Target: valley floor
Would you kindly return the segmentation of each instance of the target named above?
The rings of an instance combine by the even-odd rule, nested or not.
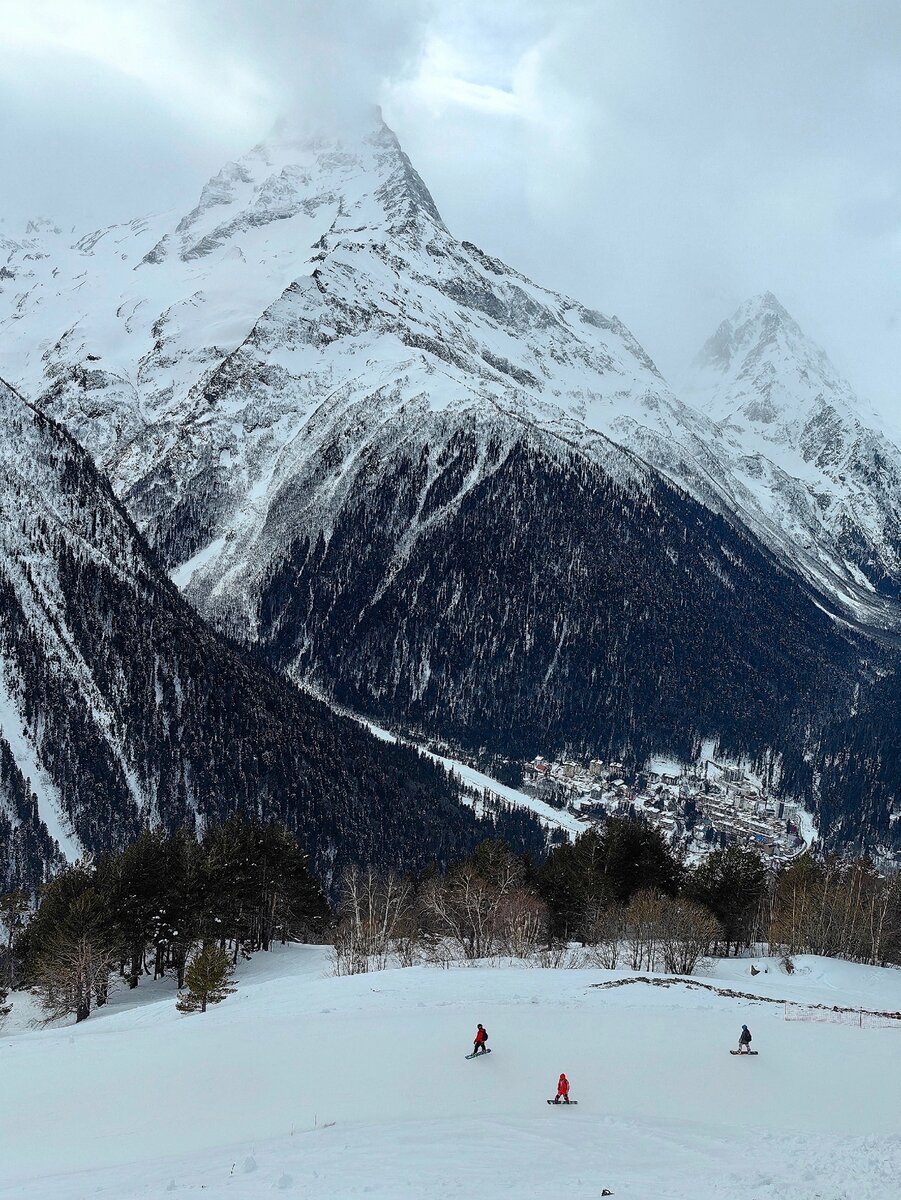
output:
[[[784,1020],[780,1004],[724,997],[683,985],[592,987],[630,973],[509,967],[414,968],[346,978],[329,977],[326,950],[291,946],[242,965],[237,994],[205,1015],[179,1016],[170,983],[117,995],[107,1010],[75,1028],[27,1029],[22,998],[0,1035],[0,1196],[26,1200],[123,1200],[166,1195],[248,1200],[278,1191],[300,1198],[403,1200],[598,1197],[608,1187],[618,1200],[887,1200],[898,1195],[901,1176],[901,1029]],[[790,977],[772,960],[755,960],[768,971],[751,978],[749,959],[716,962],[707,980],[735,990],[811,1003],[901,1010],[901,972],[803,957]],[[579,1107],[568,1110],[546,1106],[561,1069],[568,1073]],[[759,1056],[742,1060],[729,1056],[743,1021],[751,1027]],[[490,1030],[491,1056],[465,1062],[477,1020]]]

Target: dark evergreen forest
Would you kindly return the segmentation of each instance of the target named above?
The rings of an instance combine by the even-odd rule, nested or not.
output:
[[[169,828],[199,828],[237,812],[282,824],[298,837],[323,885],[329,887],[346,861],[367,861],[410,870],[443,863],[488,835],[501,834],[520,847],[541,852],[545,836],[530,815],[499,810],[480,818],[458,800],[458,790],[441,767],[405,746],[382,742],[280,676],[248,650],[219,636],[183,601],[88,458],[61,430],[7,390],[0,389],[4,434],[28,461],[28,471],[19,471],[17,459],[1,460],[0,515],[4,523],[0,560],[0,648],[5,682],[41,766],[44,782],[62,800],[63,817],[93,855],[132,842],[147,823]],[[0,719],[0,883],[34,886],[44,878],[54,856],[36,805],[37,781],[25,780],[11,753]]]
[[[652,751],[692,759],[704,738],[715,737],[723,754],[781,763],[785,788],[818,803],[810,747],[839,745],[856,686],[889,652],[829,617],[810,590],[749,535],[651,472],[624,482],[574,447],[553,456],[542,439],[520,432],[512,442],[497,436],[485,447],[483,431],[459,431],[438,449],[427,445],[367,463],[327,539],[298,536],[264,588],[260,606],[261,642],[274,666],[315,681],[345,705],[415,730],[436,731],[462,747],[520,758],[564,752],[641,762]],[[859,806],[866,769],[832,765],[821,810],[824,827],[837,841],[856,833],[890,835],[884,803]],[[468,490],[462,485],[482,455],[491,465]],[[410,527],[423,530],[408,549]]]

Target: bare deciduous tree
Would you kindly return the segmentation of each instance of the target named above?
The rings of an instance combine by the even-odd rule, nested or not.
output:
[[[624,922],[624,943],[630,967],[634,970],[655,970],[662,956],[661,951],[665,925],[666,899],[657,891],[641,891],[632,897],[625,911]]]
[[[809,855],[805,855],[782,871],[775,883],[769,926],[769,943],[774,952],[791,957],[801,952],[846,958],[880,965],[898,959],[901,946],[901,879],[881,877],[867,858],[848,863],[833,857],[818,861]]]
[[[75,1013],[77,1024],[89,1016],[93,1000],[104,1002],[108,991],[109,977],[115,963],[115,953],[108,947],[86,933],[73,937],[61,936],[53,941],[38,961],[35,977],[35,984],[41,994],[41,1002],[51,1020]]]
[[[548,922],[547,906],[529,890],[517,885],[500,899],[496,912],[497,927],[496,931],[498,947],[503,954],[524,959],[531,956],[546,933]]]
[[[625,910],[621,905],[613,904],[604,905],[593,902],[586,909],[582,927],[582,936],[588,948],[588,957],[592,965],[612,970],[617,968],[622,953],[625,933]]]
[[[414,891],[410,882],[392,873],[382,874],[372,869],[362,869],[354,866],[347,869],[343,877],[339,910],[341,917],[334,936],[335,974],[355,974],[384,968],[392,955],[402,946],[407,958],[411,956],[409,943],[416,933],[416,924],[413,920]]]
[[[661,942],[664,970],[679,974],[689,975],[694,972],[700,959],[711,953],[712,947],[722,935],[721,927],[711,913],[702,906],[687,900],[678,899],[668,901],[664,908]]]
[[[422,900],[424,913],[436,936],[451,940],[464,958],[474,960],[491,956],[502,948],[504,922],[508,923],[507,935],[513,934],[513,926],[519,921],[519,936],[524,935],[530,922],[537,919],[538,909],[532,910],[532,918],[525,917],[522,886],[523,865],[508,849],[494,843],[466,863],[450,872],[443,878],[431,880],[424,890]],[[518,904],[510,900],[518,893],[520,897]]]

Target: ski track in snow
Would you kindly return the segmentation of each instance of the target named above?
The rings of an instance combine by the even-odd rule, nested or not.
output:
[[[338,709],[364,725],[377,739],[388,742],[404,742],[442,766],[467,788],[482,792],[488,790],[493,797],[534,813],[546,827],[564,829],[571,838],[589,828],[588,824],[563,809],[558,809],[517,789],[510,787],[479,771],[460,762],[434,753],[415,742],[404,739],[354,714]]]
[[[287,947],[241,965],[238,993],[202,1017],[177,1014],[171,980],[115,994],[108,1010],[77,1027],[28,1030],[29,997],[14,996],[14,1011],[0,1037],[0,1196],[22,1200],[124,1200],[167,1195],[248,1200],[280,1191],[299,1198],[406,1200],[597,1197],[604,1186],[624,1200],[883,1200],[896,1197],[901,1158],[896,1119],[901,1098],[901,1030],[784,1022],[780,1006],[726,998],[677,986],[598,989],[591,984],[631,973],[496,966],[416,968],[338,979],[328,976],[328,952],[322,947]],[[751,979],[748,959],[715,963],[709,978],[734,988],[806,1001],[901,1009],[901,972],[800,957],[793,977],[780,972],[775,960],[754,960],[769,971]],[[546,1107],[560,1070],[567,1070],[579,1108],[567,1111]],[[494,1053],[483,1061],[465,1062],[477,1019],[486,1023]],[[728,1054],[743,1021],[751,1026],[759,1057],[739,1061]]]

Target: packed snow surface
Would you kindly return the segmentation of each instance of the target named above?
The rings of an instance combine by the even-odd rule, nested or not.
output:
[[[901,1029],[784,1021],[780,1004],[726,997],[677,983],[664,988],[641,982],[605,990],[591,985],[630,976],[625,972],[498,967],[416,968],[345,978],[329,977],[326,950],[292,946],[240,966],[238,993],[205,1015],[178,1015],[169,983],[119,993],[107,1011],[74,1028],[26,1029],[29,997],[19,997],[0,1039],[0,1194],[21,1200],[202,1195],[240,1200],[284,1190],[290,1196],[395,1200],[596,1197],[607,1187],[618,1200],[887,1200],[898,1195]],[[755,960],[766,972],[751,978],[749,960],[718,962],[706,980],[739,991],[812,1003],[901,1009],[901,973],[805,957],[787,977],[773,960]],[[566,1111],[545,1105],[564,1069],[580,1106]],[[728,1055],[743,1022],[750,1025],[759,1057],[740,1059]],[[488,1027],[493,1054],[465,1062],[478,1020]]]

